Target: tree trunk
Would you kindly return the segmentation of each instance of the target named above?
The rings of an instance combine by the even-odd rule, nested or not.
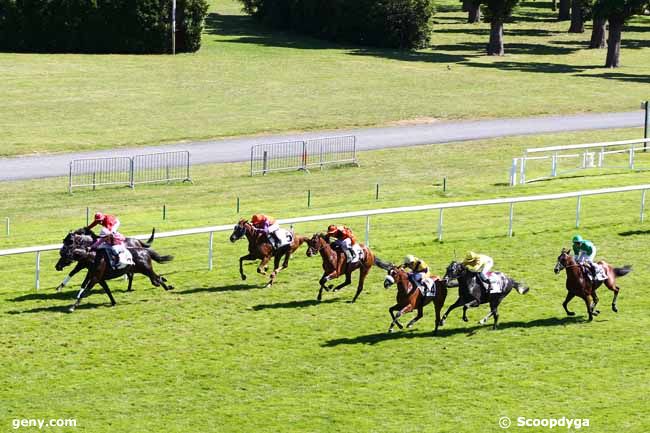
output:
[[[618,18],[612,19],[610,16],[609,23],[609,30],[608,47],[606,63],[605,67],[612,68],[616,68],[620,66],[620,51],[622,30],[624,21]]]
[[[593,23],[593,27],[591,39],[589,48],[596,49],[602,49],[607,47],[606,36],[606,28],[607,20],[603,18],[594,18]]]
[[[490,39],[487,51],[487,54],[491,56],[504,56],[503,33],[503,22],[494,18],[491,24]]]
[[[552,11],[557,11],[557,0],[552,0]]]
[[[565,21],[570,20],[571,16],[570,15],[570,0],[559,0],[559,13],[558,20],[561,21]]]
[[[470,11],[471,4],[471,0],[461,0],[462,2],[462,10],[463,12],[467,12]]]
[[[569,29],[569,33],[584,33],[585,29],[584,26],[583,11],[582,4],[582,0],[572,0],[571,13],[571,24]]]
[[[468,23],[480,23],[481,20],[480,3],[479,3],[475,1],[471,1],[468,6],[469,6],[468,17]]]

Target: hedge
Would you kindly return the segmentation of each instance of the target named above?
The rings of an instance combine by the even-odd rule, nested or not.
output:
[[[322,38],[342,42],[350,42],[365,45],[396,48],[420,48],[429,44],[432,28],[432,19],[434,12],[433,0],[239,0],[244,5],[244,11],[272,27],[292,30]]]
[[[171,51],[171,0],[0,0],[0,51],[38,52],[128,53],[162,53]],[[177,51],[195,51],[200,48],[202,27],[208,6],[206,0],[177,0]]]

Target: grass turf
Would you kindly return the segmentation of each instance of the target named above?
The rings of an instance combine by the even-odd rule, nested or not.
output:
[[[440,0],[430,49],[408,52],[345,46],[262,28],[240,12],[241,4],[231,0],[212,0],[201,49],[198,53],[168,56],[0,54],[1,92],[4,96],[0,111],[3,132],[0,156],[109,148],[249,134],[260,134],[283,131],[376,125],[412,119],[426,120],[518,116],[582,112],[628,111],[638,109],[640,100],[647,98],[650,17],[634,17],[623,34],[622,69],[604,70],[605,51],[584,49],[590,34],[567,34],[568,22],[557,22],[548,2],[523,2],[514,21],[505,28],[506,58],[490,58],[483,55],[489,33],[489,24],[467,25],[458,0]]]
[[[95,293],[73,315],[63,314],[75,292],[72,288],[59,295],[51,290],[63,277],[52,270],[57,253],[43,253],[43,291],[33,292],[33,256],[0,258],[0,334],[2,423],[8,431],[14,418],[76,418],[78,427],[60,431],[207,432],[498,432],[500,416],[538,418],[589,418],[591,432],[648,432],[649,422],[638,415],[647,408],[648,300],[642,288],[648,271],[647,230],[638,220],[640,193],[584,198],[581,233],[598,244],[599,255],[617,266],[632,263],[634,271],[620,281],[619,314],[610,311],[611,294],[601,289],[601,315],[592,323],[585,323],[584,304],[573,300],[576,318],[566,318],[560,304],[564,297],[564,277],[552,275],[555,258],[574,232],[574,200],[516,206],[514,238],[507,238],[507,206],[445,212],[445,242],[435,242],[437,214],[425,213],[379,217],[372,220],[371,245],[382,259],[397,261],[407,252],[421,256],[440,274],[451,259],[470,248],[493,255],[498,268],[532,287],[528,295],[511,294],[501,306],[501,330],[494,332],[475,323],[488,309],[470,310],[470,324],[460,321],[460,311],[453,313],[438,337],[432,337],[433,312],[429,307],[415,329],[386,334],[395,291],[382,289],[383,272],[374,269],[358,302],[349,305],[353,290],[325,294],[323,303],[315,302],[320,259],[307,259],[302,248],[272,289],[261,289],[264,280],[247,265],[248,280],[242,283],[235,268],[246,246],[227,242],[225,232],[216,236],[216,270],[206,271],[207,236],[156,240],[157,251],[177,255],[173,263],[156,267],[177,287],[172,293],[153,288],[141,277],[136,277],[134,293],[124,293],[125,282],[110,282],[119,305],[108,309],[106,295]],[[133,191],[117,188],[66,195],[64,180],[43,180],[0,184],[0,216],[12,211],[15,234],[0,241],[0,248],[59,241],[66,229],[83,225],[85,205],[120,214],[126,234],[145,232],[153,224],[160,230],[236,221],[234,197],[241,194],[243,216],[261,210],[283,217],[347,210],[648,183],[650,173],[643,171],[578,172],[560,179],[513,188],[505,187],[509,158],[532,146],[637,137],[638,130],[525,137],[362,153],[362,167],[248,178],[245,164],[196,167],[196,185],[147,186]],[[297,232],[312,233],[327,224],[299,224]],[[159,205],[169,203],[170,220],[160,222]],[[314,189],[314,207],[306,210],[306,188]],[[343,221],[362,234],[363,219]],[[450,190],[443,195],[438,182],[447,174]],[[374,183],[382,183],[382,198],[374,200]],[[456,298],[452,289],[447,306]]]

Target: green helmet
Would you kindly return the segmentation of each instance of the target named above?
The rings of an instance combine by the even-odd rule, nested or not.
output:
[[[580,243],[584,242],[584,239],[579,235],[577,234],[572,238],[572,242],[575,243]]]

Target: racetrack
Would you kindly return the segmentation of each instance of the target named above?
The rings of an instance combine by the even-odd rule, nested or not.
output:
[[[568,116],[534,117],[528,118],[449,122],[444,122],[429,124],[304,133],[240,138],[200,142],[193,142],[115,150],[12,158],[0,158],[0,180],[12,180],[64,176],[68,174],[70,160],[80,158],[90,158],[112,156],[130,156],[136,154],[181,150],[190,150],[192,164],[200,164],[243,161],[250,159],[250,147],[257,144],[297,140],[335,135],[356,135],[359,150],[365,150],[473,140],[497,137],[571,131],[643,127],[643,111],[619,113],[587,114]]]

